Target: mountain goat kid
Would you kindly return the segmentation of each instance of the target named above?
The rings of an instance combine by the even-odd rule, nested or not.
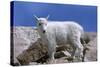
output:
[[[54,63],[54,58],[55,60],[54,55],[56,51],[56,46],[69,44],[73,47],[73,51],[71,55],[73,59],[74,58],[77,57],[81,62],[83,55],[83,46],[80,41],[81,35],[82,35],[84,31],[83,32],[83,27],[78,24],[78,23],[71,21],[50,21],[46,20],[49,18],[39,18],[35,16],[35,17],[37,21],[36,24],[37,22],[37,26],[39,34],[43,42],[43,43],[47,44],[48,52],[49,59],[49,63]]]

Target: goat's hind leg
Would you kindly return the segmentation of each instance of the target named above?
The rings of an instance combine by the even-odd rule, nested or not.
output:
[[[78,59],[78,61],[82,61],[83,53],[83,48],[82,44],[78,41],[76,44],[76,48],[75,53],[74,55],[76,56],[74,57]]]
[[[77,58],[79,60],[77,61],[82,61],[83,53],[83,46],[80,41],[80,37],[78,36],[74,39],[72,39],[73,49],[72,56],[73,58]]]

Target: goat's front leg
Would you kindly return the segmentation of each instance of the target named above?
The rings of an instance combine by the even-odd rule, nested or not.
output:
[[[56,47],[53,43],[53,45],[49,45],[48,48],[48,52],[49,58],[47,63],[51,64],[54,63],[55,63],[55,57],[54,56],[56,51]]]
[[[55,63],[55,59],[54,56],[55,52],[53,52],[55,51],[51,52],[49,56],[48,63],[51,64]]]

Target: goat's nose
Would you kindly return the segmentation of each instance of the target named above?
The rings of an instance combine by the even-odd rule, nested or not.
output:
[[[39,23],[39,26],[41,26],[41,23]]]
[[[43,33],[45,33],[45,30],[43,30]]]

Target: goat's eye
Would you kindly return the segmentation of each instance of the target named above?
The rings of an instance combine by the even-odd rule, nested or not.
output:
[[[39,26],[41,26],[41,23],[39,23]]]

